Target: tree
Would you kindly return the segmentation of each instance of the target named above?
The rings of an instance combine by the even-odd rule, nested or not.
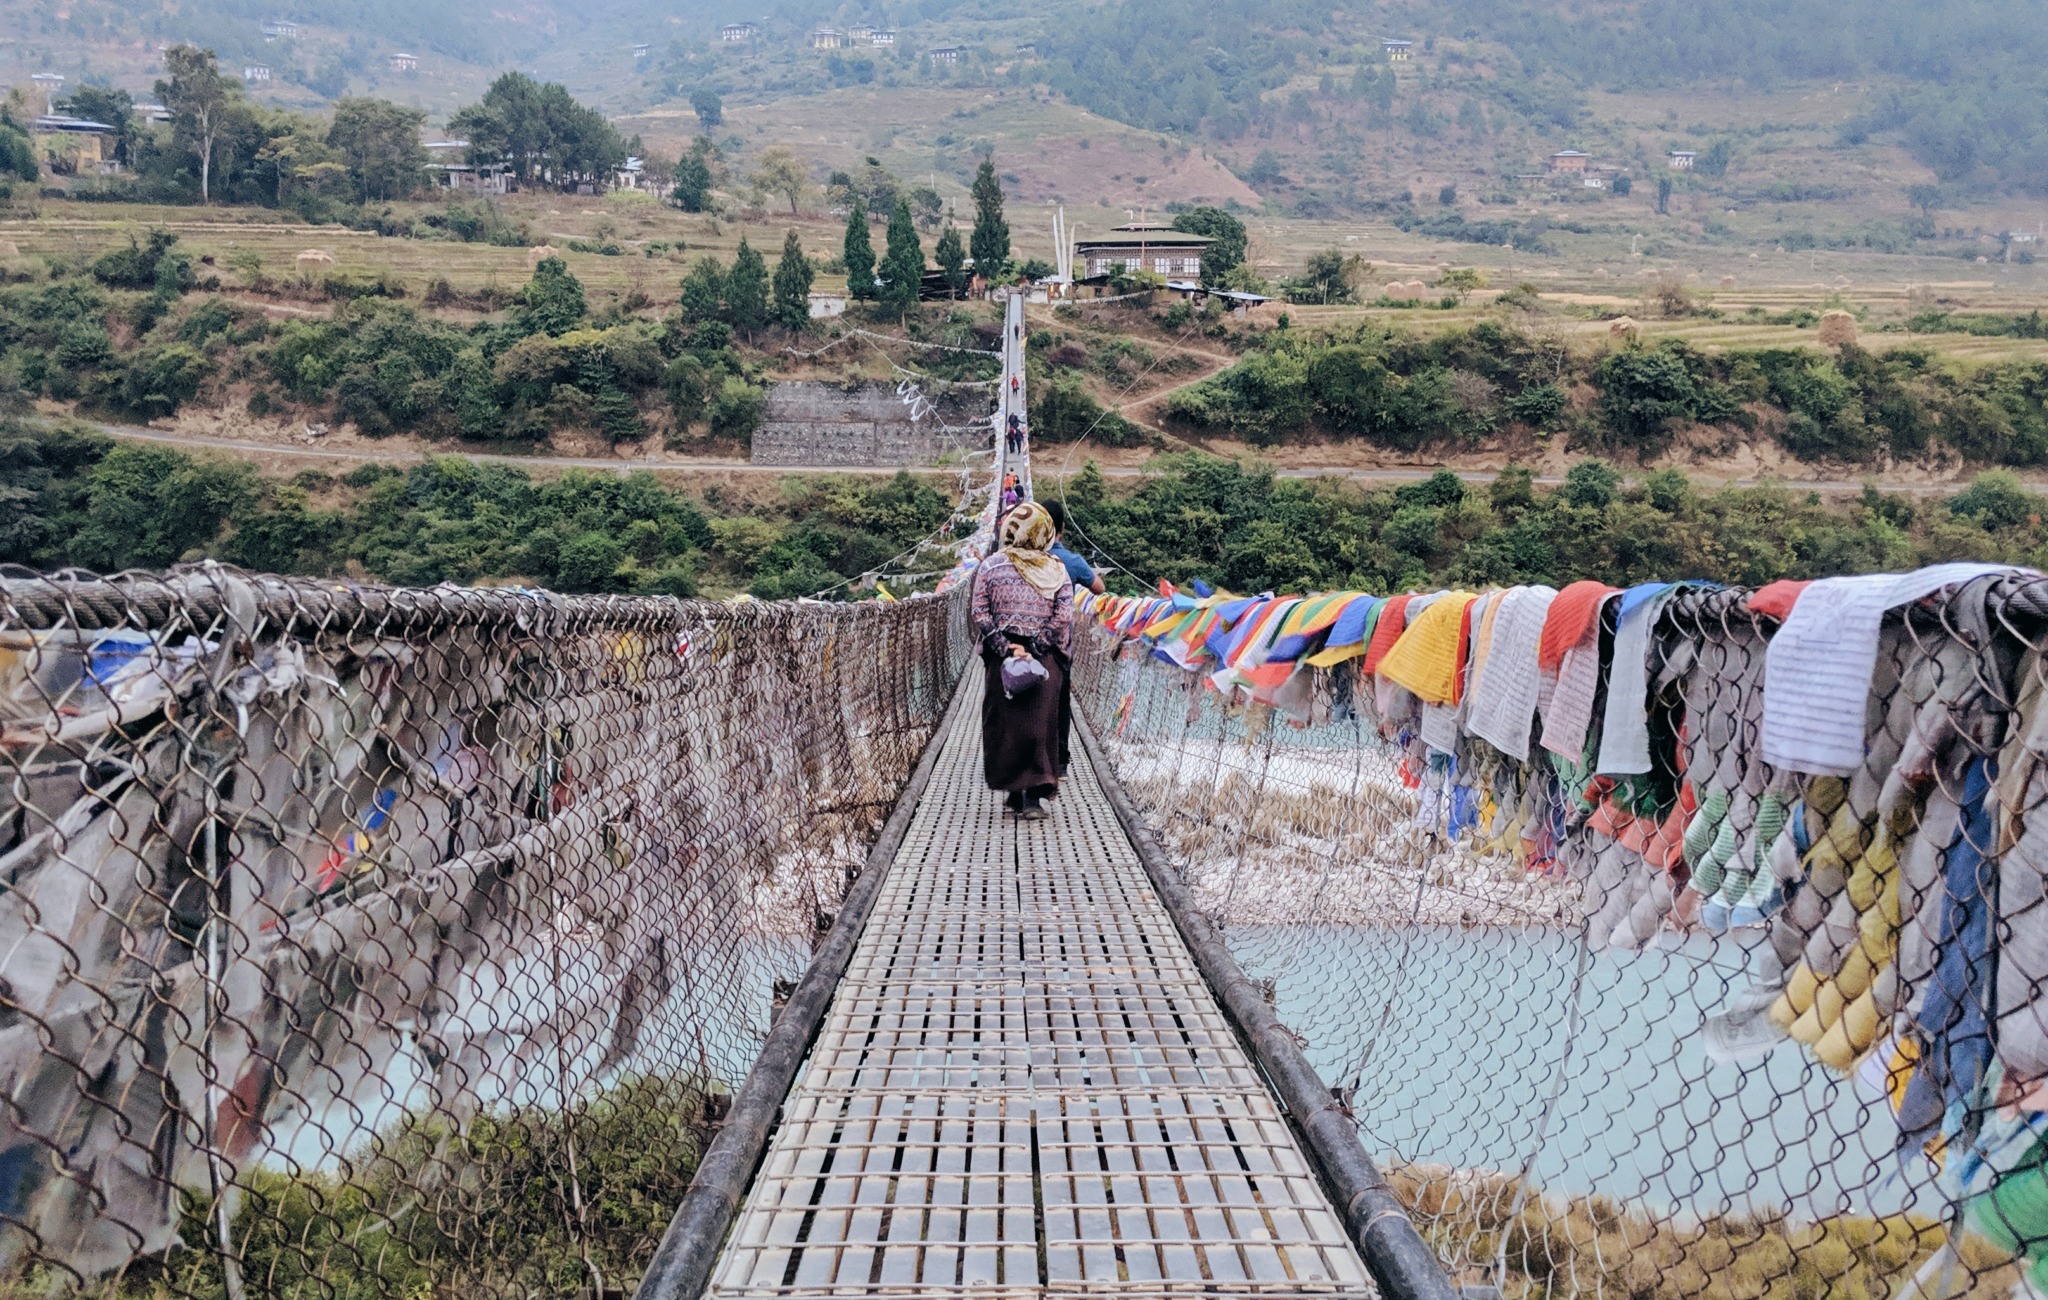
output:
[[[91,85],[78,87],[63,107],[74,116],[114,127],[113,147],[115,160],[131,167],[135,161],[135,126],[132,97],[128,91]]]
[[[881,298],[887,304],[903,309],[917,302],[925,268],[924,256],[907,200],[899,198],[889,222],[881,271]]]
[[[1668,176],[1660,176],[1658,181],[1656,211],[1660,214],[1668,214],[1669,208],[1669,202],[1674,187],[1672,179]]]
[[[780,260],[774,273],[772,313],[777,321],[793,332],[804,330],[809,324],[809,295],[815,276],[796,230],[787,231]]]
[[[713,145],[707,136],[698,136],[687,154],[677,163],[671,197],[684,212],[695,213],[702,212],[708,207],[714,179],[711,163]]]
[[[169,78],[155,82],[155,94],[172,116],[173,136],[198,157],[200,169],[200,194],[202,202],[209,202],[212,165],[217,144],[231,114],[238,91],[219,71],[214,52],[182,43],[165,51],[164,62]]]
[[[32,184],[40,178],[40,166],[35,148],[28,135],[3,118],[0,118],[0,177],[14,177]],[[0,180],[0,193],[7,189],[5,180]]]
[[[950,221],[944,228],[935,246],[933,260],[945,278],[949,294],[957,298],[966,290],[970,278],[965,267],[965,252],[956,227]]]
[[[1943,197],[1941,188],[1937,185],[1923,183],[1909,186],[1907,192],[1908,201],[1921,211],[1924,220],[1931,222],[1935,210],[1941,206]]]
[[[530,281],[519,293],[519,324],[526,334],[561,335],[576,327],[585,317],[586,303],[583,287],[560,257],[547,257],[539,262]]]
[[[871,241],[867,210],[856,194],[848,217],[843,244],[842,259],[847,279],[849,296],[856,301],[867,301],[876,297],[875,260]]]
[[[691,92],[690,104],[702,127],[708,130],[723,124],[722,101],[719,95],[705,87]]]
[[[725,270],[715,258],[707,256],[697,260],[681,283],[680,307],[684,318],[692,324],[719,319],[723,313],[727,281]]]
[[[1584,459],[1571,466],[1559,494],[1568,505],[1585,509],[1603,510],[1612,504],[1620,484],[1620,476],[1610,465],[1596,459]]]
[[[342,156],[359,201],[386,200],[405,197],[419,188],[427,158],[419,136],[426,112],[374,98],[347,98],[336,104],[325,142]]]
[[[1301,278],[1296,285],[1294,295],[1298,301],[1327,304],[1351,301],[1354,283],[1364,274],[1364,263],[1356,256],[1346,257],[1341,251],[1332,248],[1310,255]]]
[[[944,210],[943,200],[937,191],[928,186],[917,186],[910,190],[908,196],[917,226],[922,230],[937,229]]]
[[[740,330],[753,331],[767,323],[769,283],[764,260],[743,235],[738,246],[734,263],[726,279],[725,294],[727,315],[731,324]]]
[[[1220,284],[1231,270],[1242,263],[1246,255],[1248,240],[1246,228],[1238,218],[1219,207],[1194,207],[1176,215],[1172,223],[1172,229],[1205,237],[1212,241],[1202,254],[1202,284],[1210,286]]]
[[[1694,170],[1703,175],[1715,178],[1724,176],[1732,160],[1732,145],[1726,137],[1716,140],[1695,159]]]
[[[1666,349],[1630,349],[1608,355],[1594,372],[1602,390],[1600,402],[1604,420],[1617,442],[1639,446],[1656,442],[1666,431],[1669,421],[1692,414],[1699,401],[1699,391],[1681,357]]]
[[[902,192],[901,182],[875,158],[871,156],[865,158],[862,170],[857,177],[848,177],[848,182],[871,214],[891,211]]]
[[[470,161],[504,163],[522,182],[545,178],[565,187],[579,180],[602,184],[623,162],[627,154],[625,141],[601,114],[575,101],[561,84],[537,82],[521,73],[509,72],[496,79],[480,101],[457,112],[450,121],[450,128],[470,141]]]
[[[1009,228],[1003,214],[1004,195],[993,165],[992,154],[983,158],[972,186],[972,195],[976,209],[976,217],[970,236],[970,250],[977,274],[992,282],[1002,274],[1010,258],[1011,250]]]
[[[1473,290],[1486,287],[1487,282],[1484,274],[1476,268],[1461,267],[1447,269],[1439,277],[1437,285],[1462,301]]]
[[[804,162],[786,148],[774,147],[764,152],[752,178],[753,184],[766,195],[780,195],[788,201],[792,217],[798,214],[800,197],[808,187],[808,174]]]

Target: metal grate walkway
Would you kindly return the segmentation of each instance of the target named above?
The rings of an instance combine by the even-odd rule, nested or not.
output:
[[[978,665],[970,664],[964,701],[847,973],[722,1257],[709,1294],[720,1297],[933,1295],[974,1297],[1373,1295],[1364,1267],[1277,1107],[1219,1011],[1077,745],[1072,775],[1047,822],[1012,823],[980,777]]]

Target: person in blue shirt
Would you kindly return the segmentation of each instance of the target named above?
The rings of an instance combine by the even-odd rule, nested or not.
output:
[[[1104,592],[1106,585],[1087,560],[1065,546],[1063,538],[1066,519],[1064,502],[1056,500],[1042,502],[1051,516],[1055,529],[1055,540],[1048,553],[1062,561],[1076,586],[1098,595]]]
[[[1051,517],[1055,530],[1054,541],[1047,552],[1062,562],[1075,588],[1101,595],[1106,585],[1088,561],[1064,545],[1062,541],[1066,519],[1064,502],[1056,500],[1048,500],[1041,503]],[[1071,686],[1063,677],[1058,712],[1058,758],[1060,774],[1064,777],[1069,767],[1072,718]]]

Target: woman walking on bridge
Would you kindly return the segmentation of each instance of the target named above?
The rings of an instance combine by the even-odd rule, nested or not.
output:
[[[1027,821],[1048,817],[1042,801],[1058,793],[1061,707],[1069,659],[1073,621],[1073,587],[1064,564],[1048,552],[1056,533],[1045,507],[1028,500],[1006,514],[1000,526],[1001,547],[976,572],[971,615],[981,638],[986,680],[982,722],[985,778],[990,788],[1006,792],[1006,806]]]

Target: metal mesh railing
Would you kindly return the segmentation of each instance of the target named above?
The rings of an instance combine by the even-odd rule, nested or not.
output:
[[[0,1263],[0,1294],[339,1297],[624,1295],[645,1265],[730,1094],[755,1057],[783,982],[797,977],[949,698],[968,649],[961,598],[846,605],[689,602],[444,588],[417,592],[265,577],[207,565],[162,576],[0,575]]]
[[[1805,776],[1765,763],[1761,744],[1766,652],[1779,620],[1751,609],[1751,591],[1680,588],[1655,612],[1644,664],[1651,771],[1620,780],[1532,745],[1527,760],[1509,757],[1353,660],[1218,693],[1211,662],[1191,671],[1090,619],[1076,657],[1076,699],[1205,909],[1339,1096],[1455,1279],[1509,1294],[1750,1298],[2041,1294],[2048,1235],[2048,819],[2048,579],[2000,573],[1886,615],[1868,705],[1865,760],[1850,776]],[[1603,671],[1583,755],[1596,753],[1614,656],[1615,609],[1595,625]]]

